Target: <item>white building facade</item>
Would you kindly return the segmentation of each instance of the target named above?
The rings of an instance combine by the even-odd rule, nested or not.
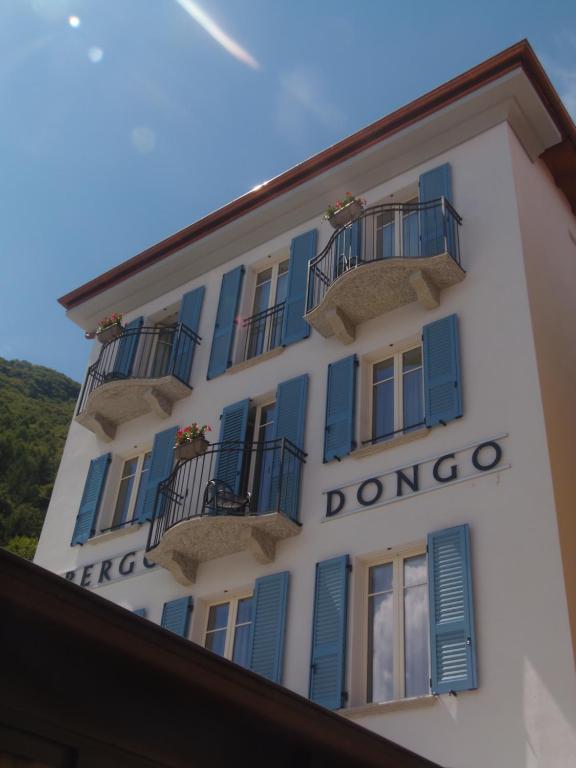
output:
[[[566,767],[576,764],[576,683],[570,622],[574,615],[573,505],[570,501],[570,424],[575,424],[576,351],[571,335],[576,283],[576,225],[569,198],[557,185],[543,154],[574,139],[574,128],[525,42],[496,57],[63,298],[71,319],[88,332],[113,311],[125,313],[125,334],[105,345],[94,341],[85,383],[68,437],[35,562],[360,723],[442,765],[478,768],[488,765]],[[207,452],[187,460],[173,454],[177,430],[193,422],[211,425]],[[348,189],[365,201],[354,219],[334,229],[321,213]]]

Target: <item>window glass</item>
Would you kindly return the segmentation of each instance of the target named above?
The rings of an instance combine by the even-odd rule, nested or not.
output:
[[[126,461],[124,464],[121,481],[116,503],[112,525],[114,527],[120,525],[126,521],[128,512],[130,505],[131,496],[137,469],[138,459],[134,458]]]
[[[223,657],[225,653],[228,622],[229,608],[229,603],[218,604],[211,606],[209,610],[208,624],[205,643],[205,647]]]
[[[368,701],[373,702],[387,701],[394,698],[394,624],[393,601],[393,567],[392,562],[370,568],[370,585],[382,587],[376,592],[369,594],[368,661]]]
[[[394,384],[394,358],[387,360],[374,365],[373,373],[372,433],[374,441],[385,439],[395,432],[395,407]]]
[[[272,274],[272,268],[260,272],[257,276],[257,283],[256,287],[253,311],[254,314],[264,311],[268,309],[270,298]]]
[[[232,659],[234,662],[246,667],[249,665],[249,639],[252,621],[253,621],[253,597],[241,599],[238,602]]]
[[[289,261],[285,260],[278,265],[278,273],[275,303],[278,304],[284,302],[287,296],[288,280],[288,275]]]
[[[405,257],[419,257],[419,215],[417,207],[418,203],[418,198],[416,197],[407,202],[403,207],[402,222],[402,255]]]
[[[429,692],[429,659],[428,634],[427,570],[426,555],[423,554],[404,559],[404,643],[405,665],[405,697],[424,695]]]
[[[395,256],[395,212],[391,210],[382,212],[376,216],[376,259],[390,258]]]
[[[138,486],[138,490],[134,514],[134,517],[137,518],[143,505],[147,488],[148,474],[150,468],[151,456],[151,452],[147,452],[144,457]]]
[[[275,402],[261,407],[257,435],[258,449],[255,454],[254,477],[255,481],[253,487],[257,489],[256,510],[260,513],[270,511],[272,503],[271,495],[272,487],[272,476],[274,461],[277,457],[276,452],[270,442],[274,439],[275,427]]]
[[[404,431],[408,431],[416,426],[421,425],[424,420],[423,385],[422,378],[422,356],[421,347],[403,353],[402,358],[403,377],[402,381],[403,393],[403,425]]]

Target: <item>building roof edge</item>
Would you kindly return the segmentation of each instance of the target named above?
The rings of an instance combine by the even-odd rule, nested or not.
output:
[[[276,197],[300,185],[377,143],[517,68],[521,68],[528,77],[562,136],[563,142],[569,144],[576,152],[576,127],[528,41],[523,40],[402,107],[277,176],[260,187],[250,191],[197,221],[59,298],[59,303],[69,310],[153,265],[186,246],[206,236],[267,203]]]

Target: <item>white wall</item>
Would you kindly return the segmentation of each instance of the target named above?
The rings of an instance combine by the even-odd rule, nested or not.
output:
[[[466,522],[471,526],[479,676],[479,690],[454,697],[441,696],[434,706],[360,717],[360,723],[444,765],[480,768],[489,765],[559,767],[571,766],[576,750],[576,697],[552,484],[524,270],[508,128],[504,123],[377,188],[354,191],[373,203],[416,181],[421,172],[447,161],[452,165],[455,208],[463,216],[462,249],[467,278],[443,294],[441,307],[429,312],[414,303],[359,326],[355,343],[349,347],[315,333],[307,340],[287,348],[280,356],[239,373],[205,380],[222,274],[238,264],[250,265],[288,246],[293,236],[317,226],[321,248],[331,233],[327,225],[314,219],[198,280],[139,309],[134,315],[149,315],[178,300],[183,291],[205,283],[207,290],[199,333],[204,339],[194,361],[191,396],[177,404],[168,422],[146,415],[120,427],[111,448],[119,456],[150,447],[155,431],[194,420],[211,423],[217,432],[222,407],[245,398],[274,393],[279,382],[302,373],[310,374],[306,446],[309,456],[303,476],[300,535],[279,545],[275,563],[261,567],[246,552],[202,564],[194,587],[179,587],[167,572],[157,570],[98,589],[98,593],[130,608],[148,607],[150,619],[159,622],[163,602],[191,593],[197,606],[202,599],[254,583],[258,576],[288,569],[291,573],[284,684],[307,695],[315,562],[347,552],[353,557],[426,540],[427,532]],[[355,351],[359,356],[419,333],[424,324],[454,312],[459,314],[463,373],[464,417],[417,441],[358,460],[352,457],[323,466],[322,462],[327,365]],[[322,490],[490,438],[507,432],[505,461],[510,469],[345,517],[325,521]],[[73,423],[35,561],[57,573],[145,546],[146,529],[103,543],[69,547],[89,460],[110,449],[82,427]],[[357,629],[358,606],[351,606],[350,641]],[[198,640],[199,610],[193,614],[192,636]]]

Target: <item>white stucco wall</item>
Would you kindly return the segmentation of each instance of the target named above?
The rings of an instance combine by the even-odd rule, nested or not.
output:
[[[306,372],[310,377],[305,447],[309,458],[303,474],[300,536],[279,544],[274,564],[258,566],[247,552],[200,564],[197,582],[190,588],[179,586],[167,572],[158,569],[99,588],[98,593],[131,609],[146,607],[150,619],[159,623],[164,602],[190,593],[194,597],[191,637],[199,641],[202,601],[251,585],[258,576],[289,569],[291,576],[284,665],[284,684],[302,694],[307,695],[315,563],[347,552],[353,558],[425,540],[428,532],[468,522],[471,528],[479,678],[478,691],[440,697],[433,706],[359,716],[360,723],[444,765],[477,768],[488,766],[566,768],[576,761],[576,694],[551,475],[526,284],[508,127],[504,123],[376,188],[354,190],[371,204],[413,183],[423,171],[449,161],[452,167],[455,208],[463,218],[461,241],[466,280],[443,294],[441,306],[430,313],[414,303],[359,326],[355,343],[347,347],[313,332],[309,339],[285,349],[281,355],[236,374],[205,380],[222,274],[238,264],[259,265],[269,254],[288,248],[292,237],[317,226],[320,248],[332,233],[327,224],[313,219],[174,292],[160,297],[132,314],[148,316],[178,301],[182,293],[198,285],[207,285],[199,333],[204,339],[193,364],[191,396],[177,403],[169,421],[147,415],[121,426],[113,443],[105,444],[77,423],[72,424],[35,562],[59,573],[145,546],[147,526],[116,539],[73,548],[69,546],[89,460],[111,449],[119,457],[150,448],[156,431],[195,420],[212,424],[217,434],[221,409],[246,397],[259,398],[274,393],[279,382]],[[420,333],[423,324],[456,312],[460,321],[464,418],[435,429],[426,438],[360,459],[352,457],[326,465],[322,463],[327,365],[354,352],[360,357]],[[324,520],[325,501],[321,491],[453,450],[506,433],[504,462],[511,468],[348,516]],[[359,609],[352,600],[349,624],[349,648],[353,648]],[[349,680],[348,690],[356,691],[357,681]],[[348,658],[349,678],[356,660]],[[351,595],[356,592],[352,570]],[[112,490],[103,503],[111,504]]]

